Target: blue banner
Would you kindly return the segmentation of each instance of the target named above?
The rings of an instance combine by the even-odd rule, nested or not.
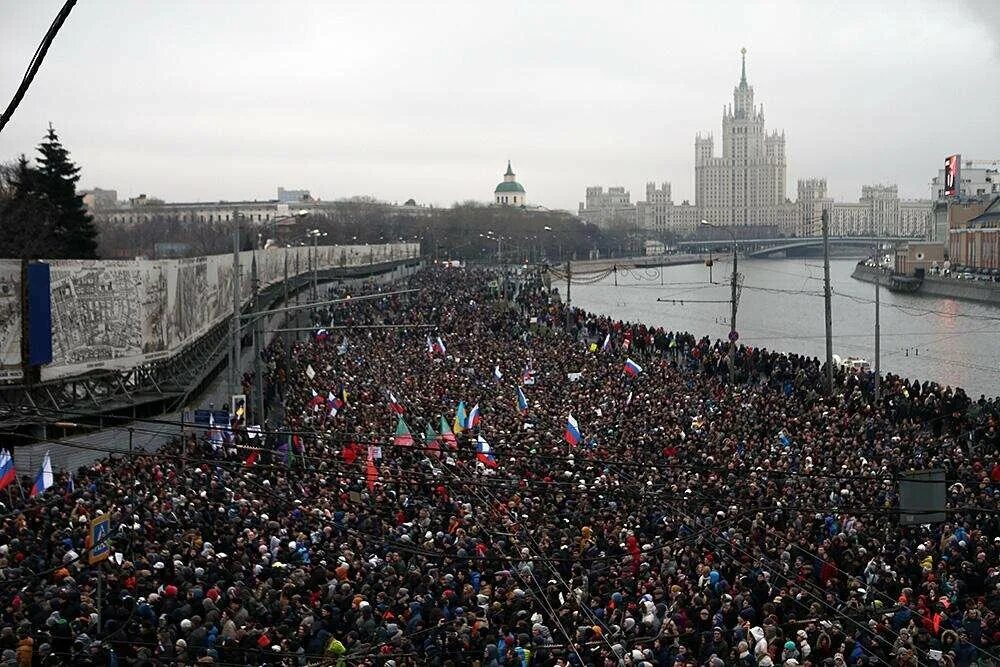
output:
[[[50,283],[50,265],[39,262],[28,263],[27,271],[28,335],[28,365],[36,366],[52,362],[53,357],[52,348],[52,333]]]

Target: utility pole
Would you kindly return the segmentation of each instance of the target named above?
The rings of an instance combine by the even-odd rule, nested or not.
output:
[[[732,266],[731,289],[731,321],[729,357],[729,367],[730,383],[731,387],[735,388],[735,365],[736,361],[735,356],[738,338],[737,327],[738,291],[738,260],[737,245],[735,235],[733,233],[733,249]]]
[[[288,249],[286,245],[284,249],[284,268],[283,291],[283,296],[282,305],[285,306],[289,305],[288,302],[289,295],[288,294]],[[287,335],[286,338],[286,343],[287,341]]]
[[[876,266],[875,289],[875,344],[875,385],[874,389],[876,403],[880,400],[881,381],[880,372],[880,294],[881,262],[880,251],[876,243]]]
[[[566,262],[566,328],[567,335],[571,330],[571,263],[568,259]]]
[[[239,225],[234,212],[233,219],[233,261],[232,274],[233,296],[233,312],[230,325],[231,345],[230,353],[228,395],[226,399],[227,404],[231,401],[231,397],[236,394],[238,379],[238,368],[240,360],[240,337],[241,325],[240,318],[241,314],[240,301],[240,280],[241,274],[239,240]]]
[[[317,233],[313,235],[312,254],[312,301],[318,301],[317,284],[317,266],[318,262],[317,249],[317,241],[319,234]]]
[[[834,378],[832,342],[832,314],[829,257],[829,210],[823,210],[821,215],[822,225],[824,272],[825,327],[827,377],[827,385],[828,393],[832,396],[833,392]]]
[[[253,327],[254,385],[254,407],[256,424],[263,426],[264,421],[263,371],[261,354],[262,350],[262,316],[255,314],[261,310],[260,304],[259,281],[255,253],[252,262],[253,308],[255,315]]]

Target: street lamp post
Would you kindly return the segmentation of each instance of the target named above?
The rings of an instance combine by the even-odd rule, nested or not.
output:
[[[738,292],[738,264],[737,243],[735,234],[730,226],[719,226],[702,219],[700,225],[708,227],[725,230],[732,238],[732,265],[731,288],[731,304],[729,362],[730,385],[735,385],[735,353],[738,339],[737,326]]]

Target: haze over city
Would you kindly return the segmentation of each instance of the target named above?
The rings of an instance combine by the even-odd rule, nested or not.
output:
[[[603,3],[411,3],[86,2],[76,8],[54,44],[30,92],[0,140],[0,157],[30,154],[51,120],[83,169],[81,186],[117,188],[124,197],[147,192],[171,201],[272,198],[275,186],[305,187],[324,199],[367,194],[383,199],[445,205],[468,199],[486,201],[510,158],[533,203],[574,210],[587,184],[623,185],[637,194],[646,181],[671,181],[675,200],[694,199],[694,133],[720,133],[720,114],[739,78],[739,48],[748,47],[747,72],[771,129],[786,131],[789,180],[824,175],[832,197],[854,201],[865,182],[897,183],[903,197],[924,197],[943,156],[955,152],[978,158],[1000,154],[994,114],[1000,95],[991,78],[1000,62],[1000,10],[994,1],[922,2],[786,2],[642,3],[619,8]],[[61,1],[0,4],[0,89],[11,92]]]

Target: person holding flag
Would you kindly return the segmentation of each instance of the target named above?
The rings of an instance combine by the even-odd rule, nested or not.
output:
[[[400,403],[391,390],[388,390],[388,395],[389,407],[391,411],[399,415],[405,414],[405,407]]]
[[[46,452],[42,465],[36,477],[30,493],[30,497],[34,497],[41,494],[54,484],[54,476],[49,452]]]
[[[477,460],[482,463],[487,467],[492,469],[497,467],[497,462],[493,454],[493,451],[491,447],[483,437],[479,435],[475,442]]]
[[[477,427],[480,421],[480,412],[478,402],[469,412],[466,422],[465,429],[468,430]]]
[[[393,442],[396,446],[412,447],[415,442],[408,426],[401,416],[398,419]]]
[[[564,438],[571,446],[575,446],[583,439],[576,419],[569,413],[564,432]]]
[[[637,377],[642,371],[642,367],[637,363],[630,358],[627,358],[624,365],[624,370],[625,374],[633,378]]]
[[[16,480],[16,471],[14,462],[8,450],[2,449],[0,452],[0,490],[7,488],[12,483]]]
[[[440,439],[453,450],[457,449],[457,440],[452,430],[443,416],[440,416]]]
[[[440,458],[440,445],[438,435],[432,426],[428,423],[425,429],[424,438],[425,442],[425,446],[429,454],[432,453],[436,457]]]
[[[458,405],[453,423],[452,431],[456,435],[460,433],[464,430],[467,419],[466,407],[464,401],[460,401]]]
[[[516,387],[516,398],[517,408],[519,412],[524,413],[528,410],[528,403],[525,395],[521,387]]]

